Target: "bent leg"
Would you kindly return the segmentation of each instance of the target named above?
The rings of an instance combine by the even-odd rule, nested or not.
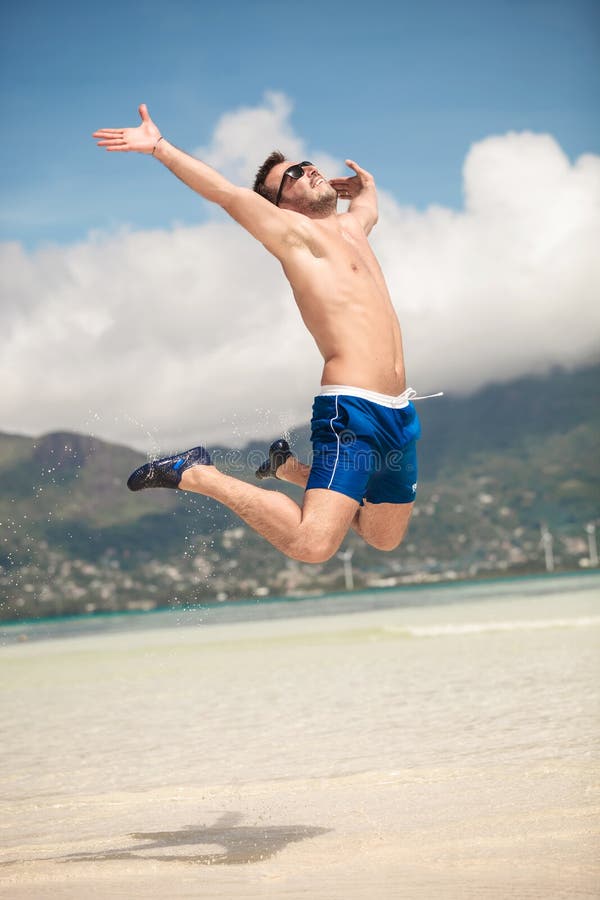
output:
[[[414,503],[370,503],[364,500],[364,506],[358,507],[350,525],[366,542],[375,548],[384,551],[390,551],[397,548],[406,534],[414,505]],[[305,488],[310,474],[310,467],[298,460],[295,456],[290,456],[277,470],[277,477],[281,480]],[[307,496],[314,492],[308,491]]]
[[[405,505],[389,504],[370,504],[366,501],[364,506],[358,507],[351,524],[352,529],[369,544],[377,549],[387,550],[396,548],[401,541],[407,529],[413,504],[410,504],[410,510],[407,515],[406,510],[402,511]],[[277,478],[305,489],[310,473],[310,467],[302,463],[295,457],[291,457],[277,469]]]
[[[353,524],[356,530],[366,542],[377,549],[384,551],[390,551],[396,549],[402,541],[406,534],[414,505],[414,503],[371,503],[365,501],[364,506],[360,507]]]
[[[305,489],[310,473],[310,466],[300,462],[296,456],[290,456],[277,470],[277,478]]]
[[[180,489],[202,494],[223,503],[275,547],[292,558],[307,562],[323,562],[330,558],[339,547],[355,515],[358,506],[357,502],[342,494],[331,491],[317,489],[306,492],[303,507],[299,507],[292,499],[283,494],[251,485],[220,472],[214,466],[200,465],[185,470],[179,485]]]
[[[309,466],[299,461],[295,456],[291,456],[286,462],[277,469],[277,478],[284,481],[305,489],[311,471]],[[358,521],[360,508],[358,508],[350,525],[350,527],[362,536],[358,526]]]

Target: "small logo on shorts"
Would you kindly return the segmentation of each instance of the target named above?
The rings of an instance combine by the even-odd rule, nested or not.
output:
[[[417,487],[417,483],[413,483],[412,488],[413,493],[416,493]]]

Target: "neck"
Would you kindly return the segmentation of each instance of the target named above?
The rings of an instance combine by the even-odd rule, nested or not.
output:
[[[331,218],[336,218],[337,214],[337,197],[334,199],[323,197],[317,200],[298,201],[293,204],[281,204],[281,208],[286,208],[304,215],[312,219],[317,219],[321,220]]]

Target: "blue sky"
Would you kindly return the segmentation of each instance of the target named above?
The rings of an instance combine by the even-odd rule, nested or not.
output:
[[[374,173],[380,192],[380,221],[370,237],[402,323],[409,384],[422,393],[461,393],[557,365],[576,366],[597,358],[600,344],[600,69],[600,0],[476,0],[305,4],[123,0],[90,4],[29,0],[3,5],[0,24],[2,131],[0,148],[0,430],[33,435],[65,428],[156,451],[215,441],[241,444],[307,421],[322,362],[299,316],[279,265],[235,223],[193,194],[152,158],[99,150],[90,134],[99,127],[136,125],[138,103],[145,102],[165,136],[245,184],[273,146],[318,164],[326,174],[339,175],[348,156]],[[160,372],[148,391],[144,379]]]
[[[257,106],[268,89],[283,92],[295,103],[291,119],[296,132],[335,158],[354,157],[375,174],[378,182],[402,203],[424,208],[430,204],[461,208],[461,167],[471,144],[490,135],[526,130],[552,134],[570,158],[600,150],[600,4],[595,0],[476,0],[400,2],[293,4],[270,2],[220,4],[182,0],[86,4],[29,0],[19,4],[3,4],[0,32],[3,137],[0,146],[2,205],[0,239],[21,241],[28,249],[51,242],[62,244],[78,241],[94,230],[109,231],[125,224],[137,229],[201,222],[207,213],[203,205],[163,171],[137,158],[102,154],[89,136],[96,127],[135,124],[137,103],[145,100],[164,133],[185,150],[208,144],[219,117],[242,106]]]

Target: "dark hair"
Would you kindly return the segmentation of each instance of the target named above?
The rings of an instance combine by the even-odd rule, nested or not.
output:
[[[273,203],[275,203],[276,197],[276,191],[268,188],[265,183],[267,177],[272,168],[280,163],[285,161],[286,157],[280,151],[276,150],[270,154],[258,169],[254,183],[253,190]]]

